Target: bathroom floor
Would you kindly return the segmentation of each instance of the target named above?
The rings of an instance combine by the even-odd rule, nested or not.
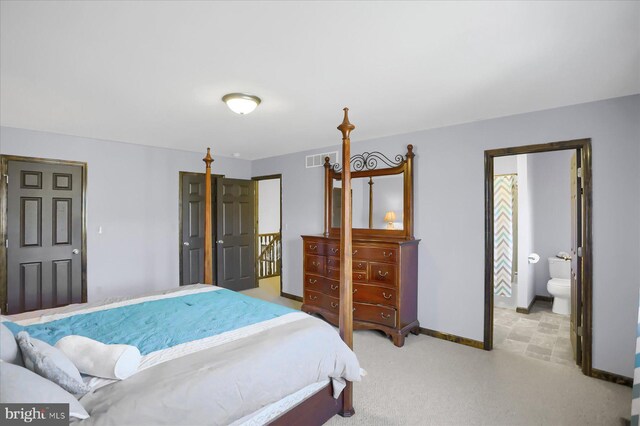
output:
[[[552,302],[536,301],[529,314],[522,314],[510,309],[494,307],[494,349],[503,350],[546,361],[578,368],[573,360],[573,353],[569,334],[570,326],[569,316],[554,314],[551,309]]]

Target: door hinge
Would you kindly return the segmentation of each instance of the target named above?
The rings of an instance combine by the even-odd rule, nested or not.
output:
[[[7,174],[2,175],[4,176],[7,186],[9,182],[9,175]]]
[[[582,247],[578,247],[577,249],[577,253],[578,257],[582,257],[583,255],[583,249]]]
[[[582,326],[578,326],[577,329],[577,335],[581,337],[583,336],[583,328]]]
[[[584,188],[584,182],[582,170],[582,167],[581,167],[577,169],[577,177],[579,181],[579,188],[582,190]],[[582,193],[584,191],[581,191],[581,192]]]

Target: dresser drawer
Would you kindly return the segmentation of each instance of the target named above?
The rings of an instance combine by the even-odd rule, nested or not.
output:
[[[335,280],[327,279],[329,278],[309,274],[305,274],[304,289],[318,292],[335,297],[339,297],[340,291],[339,281]]]
[[[321,274],[324,274],[325,266],[325,257],[312,255],[305,255],[305,272]]]
[[[327,271],[326,276],[331,279],[335,280],[339,280],[340,278],[340,270],[335,268],[328,268]]]
[[[370,285],[354,284],[353,300],[356,302],[362,302],[374,304],[379,304],[393,306],[397,306],[397,294],[395,289],[386,287]]]
[[[328,243],[326,247],[326,254],[329,256],[335,256],[339,257],[340,255],[340,251],[339,244],[337,243]]]
[[[339,314],[339,298],[335,298],[327,295],[309,291],[305,293],[305,304],[313,305],[334,313],[337,315]]]
[[[367,271],[352,271],[352,281],[359,282],[367,282],[368,276]],[[327,277],[334,280],[340,280],[340,270],[338,269],[329,268],[327,271]]]
[[[305,241],[303,242],[304,246],[304,252],[307,254],[324,255],[325,253],[326,248],[325,244],[319,242],[313,241]]]
[[[326,279],[325,282],[324,289],[324,293],[333,297],[339,298],[340,294],[340,288],[339,281],[337,280]]]
[[[339,269],[340,267],[340,258],[336,257],[327,257],[327,266],[328,268]]]
[[[324,300],[325,296],[321,293],[313,291],[307,290],[305,290],[304,295],[304,303],[310,305],[312,305],[320,307],[324,307]]]
[[[325,254],[329,256],[334,256],[339,258],[340,254],[340,250],[339,243],[335,243],[331,242],[333,243],[327,243],[326,246],[325,250]],[[355,259],[356,255],[361,257],[360,251],[357,247],[353,247],[352,251],[352,255]]]
[[[367,267],[368,263],[366,261],[356,260],[354,259],[352,262],[352,267],[353,271],[367,271]],[[340,269],[340,259],[336,257],[327,257],[327,267],[335,269]]]
[[[397,282],[396,275],[396,265],[392,264],[378,263],[374,263],[370,263],[369,276],[369,282],[373,283],[377,283],[395,286]]]
[[[356,282],[367,282],[367,271],[353,271],[352,273],[353,281]]]
[[[362,321],[373,322],[391,327],[395,327],[396,321],[396,310],[393,308],[383,306],[360,303],[354,303],[354,319]]]
[[[355,271],[367,271],[368,269],[367,267],[368,265],[366,261],[363,261],[354,259],[352,262],[352,269]]]
[[[353,258],[359,260],[365,260],[377,262],[385,262],[396,263],[398,260],[398,250],[395,248],[362,247],[361,247],[357,245],[354,249],[354,253]]]
[[[325,297],[324,304],[324,308],[339,315],[339,308],[340,310],[339,303],[339,299],[337,298],[329,297]]]
[[[325,278],[320,276],[315,275],[305,274],[304,283],[304,289],[307,290],[319,291],[323,291],[325,282]]]

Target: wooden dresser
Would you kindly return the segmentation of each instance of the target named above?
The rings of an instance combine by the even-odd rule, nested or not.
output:
[[[378,329],[392,338],[394,344],[399,347],[403,346],[405,336],[410,332],[418,335],[417,302],[418,240],[397,239],[388,237],[384,239],[360,238],[353,238],[353,324],[355,329]],[[340,267],[339,238],[335,236],[302,236],[303,240],[304,274],[304,303],[301,309],[306,312],[319,314],[332,324],[338,326],[339,298],[339,275]]]

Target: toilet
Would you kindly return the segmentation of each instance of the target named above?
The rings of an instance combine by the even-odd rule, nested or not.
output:
[[[571,261],[555,257],[550,257],[548,260],[550,277],[551,277],[547,284],[547,290],[553,297],[553,302],[552,311],[557,314],[569,315],[571,311],[571,282],[570,278],[571,266]]]

